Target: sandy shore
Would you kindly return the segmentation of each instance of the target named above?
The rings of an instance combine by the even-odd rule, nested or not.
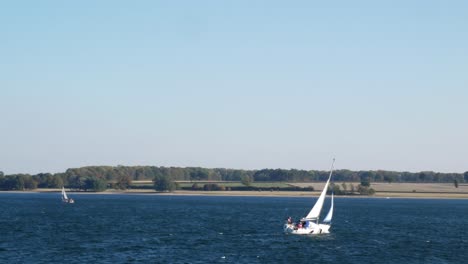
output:
[[[320,191],[272,191],[196,191],[178,190],[171,193],[165,192],[158,192],[151,190],[135,189],[123,191],[110,189],[106,191],[97,193],[91,192],[78,192],[66,191],[70,194],[103,194],[110,195],[114,194],[143,195],[191,195],[214,196],[246,196],[269,197],[319,197]],[[357,195],[347,196],[337,196],[340,197],[365,198],[371,197],[384,198],[431,198],[468,199],[468,193],[462,192],[418,192],[392,191],[388,192],[382,191],[378,191],[374,196],[361,196]],[[62,189],[39,189],[32,191],[4,191],[0,193],[23,193],[27,192],[32,193],[59,193]]]

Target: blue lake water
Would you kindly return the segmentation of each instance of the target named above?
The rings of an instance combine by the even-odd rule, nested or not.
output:
[[[316,198],[179,196],[72,194],[76,204],[61,204],[59,194],[19,193],[0,193],[0,263],[468,263],[468,200],[426,199],[336,198],[334,219],[331,234],[312,237],[287,235],[281,231],[286,216],[291,216],[296,219],[305,215],[314,203]]]

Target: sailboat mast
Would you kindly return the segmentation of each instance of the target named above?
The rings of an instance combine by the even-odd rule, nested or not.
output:
[[[329,178],[331,178],[334,168],[335,158],[333,158],[333,159],[330,171]]]

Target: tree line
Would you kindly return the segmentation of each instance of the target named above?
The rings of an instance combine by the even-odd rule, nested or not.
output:
[[[133,166],[132,166],[89,166],[78,168],[71,168],[61,173],[41,173],[33,175],[27,174],[17,174],[5,175],[0,170],[0,190],[26,190],[40,188],[60,188],[64,186],[71,189],[87,191],[100,191],[108,188],[127,189],[133,180],[152,180],[164,178],[168,178],[174,181],[242,181],[243,183],[268,181],[299,182],[317,182],[324,181],[328,178],[329,172],[316,170],[276,169],[245,170],[218,168],[182,167]],[[380,170],[374,171],[364,171],[336,170],[333,175],[333,180],[344,182],[402,182],[425,183],[461,183],[468,182],[468,172],[462,173],[442,173],[429,171],[421,172],[401,172]]]

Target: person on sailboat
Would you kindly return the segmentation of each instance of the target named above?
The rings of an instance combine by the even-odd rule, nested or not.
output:
[[[293,222],[292,218],[291,217],[290,215],[287,220],[288,225],[289,224],[292,224]]]

